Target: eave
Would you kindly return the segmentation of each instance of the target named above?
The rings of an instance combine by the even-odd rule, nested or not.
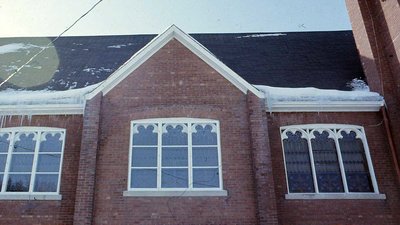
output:
[[[40,105],[0,105],[0,116],[7,115],[79,115],[83,114],[85,105],[83,104],[44,104]]]
[[[384,100],[380,101],[328,101],[323,103],[316,101],[287,101],[275,102],[272,104],[266,104],[266,111],[271,112],[376,112],[380,110],[380,109],[384,104]]]

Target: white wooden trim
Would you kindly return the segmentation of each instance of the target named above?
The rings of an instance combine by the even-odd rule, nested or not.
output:
[[[379,195],[379,191],[373,167],[371,156],[369,151],[368,144],[364,129],[362,126],[353,125],[345,124],[306,124],[302,125],[294,125],[284,126],[280,127],[281,140],[284,159],[287,189],[288,195],[292,195],[287,198],[292,198],[292,196],[301,196],[306,195],[307,197],[301,197],[300,199],[308,198],[309,196],[314,196],[309,198],[318,198],[316,196],[322,196],[326,195],[330,196],[353,195],[360,195],[365,196],[368,194]],[[339,137],[339,133],[344,130],[348,130],[356,132],[359,136],[358,137],[362,141],[364,149],[364,153],[367,161],[368,166],[368,170],[371,179],[373,191],[372,193],[353,193],[348,190],[347,182],[343,182],[344,188],[344,193],[319,193],[318,188],[317,181],[314,173],[315,168],[313,168],[314,162],[312,155],[312,147],[310,143],[311,138],[308,134],[314,131],[319,129],[324,130],[339,130],[334,133],[335,146],[338,152],[338,161],[340,168],[342,179],[346,179],[345,174],[343,162],[341,156],[340,148],[338,142]],[[287,173],[286,162],[284,150],[283,139],[287,138],[286,132],[301,131],[305,138],[307,138],[311,161],[310,161],[313,174],[313,180],[315,188],[315,193],[290,193],[289,189],[289,185]],[[305,136],[304,133],[304,132],[308,133]],[[345,198],[344,196],[339,198]]]
[[[219,122],[219,120],[180,117],[178,118],[158,118],[146,119],[132,120],[130,124],[131,124],[131,131],[129,155],[129,164],[127,192],[140,192],[145,193],[146,191],[150,193],[157,192],[169,192],[171,193],[175,191],[180,193],[193,191],[197,192],[202,191],[223,191],[222,175],[221,154]],[[188,187],[182,188],[161,188],[161,173],[163,168],[161,163],[162,155],[162,141],[163,123],[172,124],[188,124],[187,132],[188,136],[188,145],[182,145],[188,148]],[[193,184],[193,170],[194,168],[191,162],[192,158],[192,144],[191,129],[193,124],[204,124],[215,124],[216,128],[217,138],[217,144],[213,147],[217,148],[218,161],[218,165],[210,167],[211,168],[218,168],[219,187],[205,188],[194,188],[192,182]],[[157,136],[158,140],[157,149],[157,186],[153,188],[131,188],[132,151],[133,144],[133,140],[134,124],[156,124],[157,130]],[[199,166],[195,168],[208,168],[207,166]],[[139,169],[142,167],[134,167]],[[150,194],[150,196],[154,196],[154,194]],[[198,147],[204,147],[203,145]],[[149,166],[144,168],[150,168]]]
[[[375,112],[379,111],[382,106],[384,105],[384,101],[339,101],[323,102],[323,103],[315,101],[316,102],[310,101],[285,101],[275,102],[269,105],[267,103],[268,99],[265,99],[266,103],[266,111],[271,112]]]
[[[214,69],[244,93],[250,91],[260,98],[264,97],[263,93],[258,90],[242,78],[236,73],[216,58],[213,54],[197,41],[174,25],[172,25],[165,31],[156,37],[140,50],[134,54],[131,58],[120,67],[100,85],[90,93],[86,95],[86,99],[91,99],[99,93],[101,92],[105,95],[124,79],[141,65],[155,53],[170,41],[170,40],[175,39],[182,43],[186,47]]]
[[[83,104],[46,104],[42,105],[4,105],[0,106],[0,115],[68,115],[83,114],[85,105]]]
[[[23,126],[21,127],[16,127],[0,128],[0,133],[8,133],[11,135],[10,140],[9,147],[7,155],[6,163],[4,172],[2,189],[0,193],[0,199],[21,200],[61,200],[61,195],[59,195],[61,179],[62,169],[63,156],[64,152],[65,142],[66,129],[62,128],[42,127],[27,127]],[[13,156],[19,154],[13,152],[13,147],[15,143],[16,132],[25,133],[34,133],[35,147],[34,151],[28,154],[33,154],[33,159],[31,171],[30,170],[31,176],[28,191],[24,192],[6,192],[7,187],[6,183],[10,174],[10,169],[11,161]],[[58,175],[57,186],[57,190],[54,192],[34,192],[34,186],[37,173],[38,174],[43,174],[36,171],[39,154],[40,145],[42,141],[41,135],[50,133],[52,132],[59,133],[62,141],[61,151],[56,153],[60,155],[60,163],[58,172],[44,172],[44,174],[51,174]],[[17,174],[16,172],[12,172],[12,174]],[[42,153],[46,155],[46,152]],[[50,154],[54,152],[49,152]]]

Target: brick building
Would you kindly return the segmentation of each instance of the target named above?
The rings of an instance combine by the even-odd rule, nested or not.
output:
[[[0,131],[0,175],[1,179],[0,208],[0,223],[25,224],[397,224],[400,219],[400,195],[396,163],[385,113],[381,110],[384,102],[380,94],[363,90],[350,90],[349,83],[356,89],[367,89],[357,78],[364,78],[351,32],[324,32],[257,34],[216,34],[188,35],[174,25],[158,36],[84,37],[68,37],[56,42],[32,65],[9,81],[0,93],[1,126]],[[39,46],[43,39],[0,39],[4,47],[2,56],[12,66],[18,53]],[[46,72],[50,73],[47,80],[40,80]],[[28,89],[14,91],[6,87]]]

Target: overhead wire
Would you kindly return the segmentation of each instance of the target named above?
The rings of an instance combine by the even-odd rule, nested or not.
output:
[[[49,47],[56,41],[64,34],[68,31],[74,26],[82,19],[87,15],[99,4],[104,0],[100,0],[97,2],[88,10],[77,19],[68,27],[55,38],[51,41],[44,47],[42,47],[40,51],[34,55],[27,61],[22,65],[19,67],[5,79],[5,80],[0,83],[0,87],[5,84],[9,80],[17,74],[26,66],[31,62],[39,55]]]

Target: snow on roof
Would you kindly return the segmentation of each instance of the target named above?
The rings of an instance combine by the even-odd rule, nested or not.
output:
[[[280,33],[270,33],[266,34],[254,34],[241,36],[235,37],[238,38],[251,38],[264,37],[268,37],[283,36],[287,35],[288,34]]]
[[[19,51],[24,50],[32,48],[47,48],[45,47],[39,46],[31,44],[19,43],[13,43],[9,44],[0,46],[0,54],[3,54],[15,52],[21,52]]]
[[[261,85],[255,85],[256,88],[263,92],[266,99],[270,102],[291,101],[299,102],[308,101],[324,102],[339,101],[383,101],[383,97],[379,93],[373,92],[366,90],[342,91],[336,90],[329,90],[319,89],[311,87],[303,88],[289,88],[273,87]]]
[[[35,105],[58,104],[83,104],[85,101],[85,95],[94,89],[100,84],[94,84],[96,85],[91,85],[84,88],[67,90],[65,91],[57,91],[43,90],[35,91],[21,90],[7,89],[3,91],[0,91],[0,105]]]

